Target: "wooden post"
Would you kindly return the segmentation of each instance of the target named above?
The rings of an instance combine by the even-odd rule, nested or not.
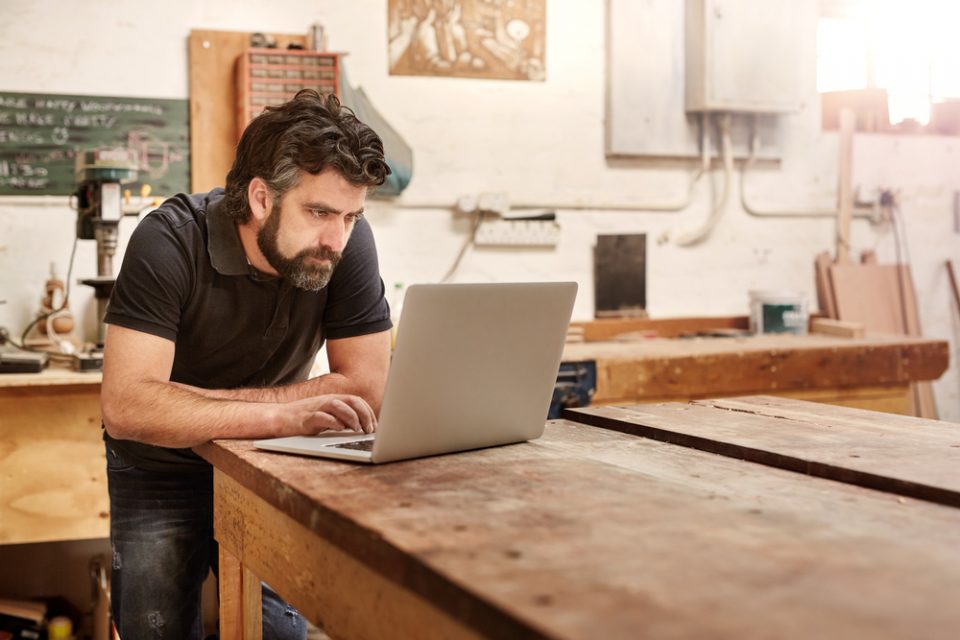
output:
[[[845,264],[850,263],[850,226],[854,203],[854,198],[852,180],[853,138],[855,126],[855,115],[850,109],[843,109],[840,114],[839,163],[838,210],[836,263]]]
[[[220,596],[219,637],[225,640],[262,640],[262,614],[261,583],[258,577],[243,565],[239,559],[221,545],[219,551],[220,564],[219,569]]]
[[[955,303],[956,303],[958,312],[960,312],[960,290],[951,260],[946,260],[946,266],[947,270]]]

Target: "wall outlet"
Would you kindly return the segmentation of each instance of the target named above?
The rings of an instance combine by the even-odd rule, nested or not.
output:
[[[483,221],[477,230],[474,242],[477,246],[555,246],[559,243],[560,227],[555,220],[511,220],[498,219]]]

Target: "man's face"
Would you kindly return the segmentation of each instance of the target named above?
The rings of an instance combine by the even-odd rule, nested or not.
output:
[[[270,265],[283,277],[299,288],[312,291],[320,290],[327,285],[347,243],[356,221],[362,215],[367,187],[357,187],[346,181],[335,169],[326,169],[317,175],[301,172],[298,184],[287,192],[279,202],[270,202],[267,218],[257,233],[257,244]]]

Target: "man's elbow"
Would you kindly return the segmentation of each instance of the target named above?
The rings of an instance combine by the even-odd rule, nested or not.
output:
[[[134,427],[129,416],[130,412],[124,409],[124,404],[116,398],[109,395],[103,395],[101,398],[101,415],[103,425],[107,433],[111,438],[119,440],[128,440],[135,439]]]

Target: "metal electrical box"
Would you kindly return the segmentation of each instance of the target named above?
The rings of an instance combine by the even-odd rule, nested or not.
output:
[[[728,112],[783,113],[799,110],[801,103],[801,89],[805,84],[801,76],[802,53],[804,30],[800,28],[802,4],[796,0],[686,0],[686,111],[691,112],[724,111]]]

